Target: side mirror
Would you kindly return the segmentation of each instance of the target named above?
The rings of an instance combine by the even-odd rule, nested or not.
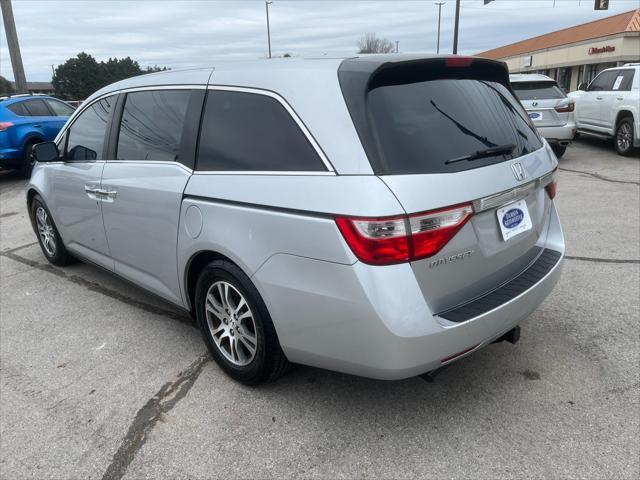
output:
[[[588,87],[588,84],[584,82],[578,85],[577,90],[582,91],[586,91]]]
[[[36,161],[45,163],[58,161],[60,158],[59,152],[57,146],[55,142],[45,142],[34,145],[32,152],[33,156]]]

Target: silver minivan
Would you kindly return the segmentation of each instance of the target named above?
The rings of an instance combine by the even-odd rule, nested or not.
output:
[[[343,59],[260,61],[196,70],[162,72],[121,81],[97,91],[75,112],[54,142],[40,144],[33,150],[37,163],[27,189],[28,209],[45,257],[60,267],[75,258],[93,263],[189,311],[196,318],[211,354],[223,370],[242,383],[256,384],[278,378],[292,362],[380,379],[401,379],[435,370],[498,340],[517,341],[520,323],[545,299],[559,278],[564,251],[563,235],[554,203],[556,158],[546,141],[540,137],[512,91],[504,63],[470,57],[378,55]]]

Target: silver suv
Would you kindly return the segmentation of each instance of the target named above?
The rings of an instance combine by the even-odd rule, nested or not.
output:
[[[576,101],[576,124],[581,135],[598,137],[604,139],[614,139],[614,145],[619,155],[628,156],[637,152],[640,145],[640,63],[630,63],[617,68],[603,70],[589,85],[581,84],[576,91],[569,94]]]
[[[165,72],[121,81],[94,93],[75,113],[54,142],[35,146],[36,165],[27,190],[28,208],[44,254],[55,265],[65,265],[75,257],[96,264],[193,313],[207,345],[220,367],[237,380],[252,385],[277,378],[292,362],[382,379],[401,379],[437,369],[497,340],[517,341],[519,324],[542,302],[559,278],[565,243],[554,204],[556,158],[547,143],[540,138],[511,90],[505,64],[476,58],[385,55],[343,59],[263,61],[198,70]]]
[[[538,130],[551,146],[558,159],[565,153],[567,147],[574,138],[576,131],[576,127],[573,114],[575,106],[574,101],[567,96],[552,78],[539,74],[515,74],[510,76],[512,88]]]

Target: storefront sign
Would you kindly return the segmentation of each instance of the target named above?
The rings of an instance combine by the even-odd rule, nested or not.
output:
[[[610,53],[615,51],[615,46],[605,46],[603,47],[593,47],[589,48],[588,53],[589,55],[606,53]]]

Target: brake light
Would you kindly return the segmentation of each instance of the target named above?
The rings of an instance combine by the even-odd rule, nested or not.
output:
[[[12,122],[0,122],[0,132],[6,130],[14,125]]]
[[[553,172],[552,179],[550,183],[545,186],[545,189],[552,200],[555,198],[557,191],[557,167]]]
[[[555,110],[560,113],[564,113],[573,112],[575,108],[575,104],[574,102],[570,102],[570,103],[564,105],[560,105],[555,107]]]
[[[474,213],[471,204],[465,204],[406,216],[378,218],[364,218],[336,217],[336,224],[353,252],[362,262],[373,265],[388,265],[423,259],[434,255],[446,245],[464,225]]]
[[[445,67],[466,67],[470,66],[473,61],[473,57],[463,56],[453,56],[445,58]]]

